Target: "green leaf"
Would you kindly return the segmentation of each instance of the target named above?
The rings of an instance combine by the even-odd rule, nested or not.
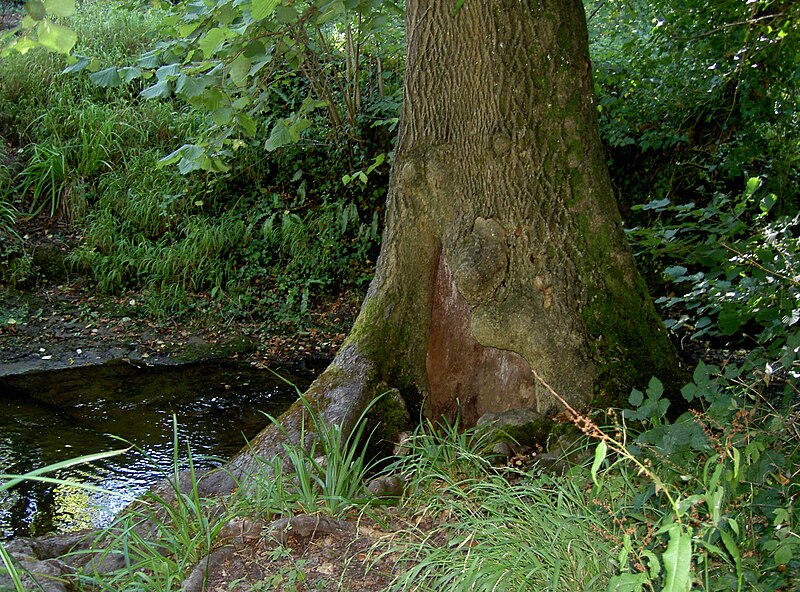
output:
[[[229,105],[223,105],[212,112],[211,115],[212,119],[216,125],[221,126],[228,126],[233,120],[233,111]]]
[[[207,59],[213,56],[220,48],[226,39],[228,31],[227,28],[212,28],[202,37],[198,44],[205,58]]]
[[[141,96],[146,99],[160,98],[164,98],[168,97],[170,93],[169,82],[166,80],[161,80],[155,84],[141,91]]]
[[[597,474],[600,466],[606,458],[607,452],[607,446],[606,442],[601,440],[596,448],[594,460],[591,469],[592,480],[599,489],[601,488],[601,483],[597,479]]]
[[[296,8],[293,6],[289,6],[281,5],[276,8],[275,13],[277,21],[282,24],[290,24],[295,23],[298,19],[298,14]]]
[[[271,15],[281,1],[279,0],[252,0],[251,9],[251,15],[254,20],[259,21]]]
[[[25,9],[28,15],[33,19],[37,21],[45,20],[47,13],[44,3],[40,0],[28,0],[25,4]]]
[[[69,54],[77,41],[77,35],[72,29],[47,21],[41,21],[37,29],[38,40],[41,45],[46,48],[59,53]]]
[[[648,397],[656,399],[660,398],[663,394],[664,390],[663,384],[657,377],[653,376],[650,380],[648,385],[647,390]]]
[[[647,582],[647,576],[643,573],[624,573],[611,577],[608,585],[607,592],[641,592],[645,583]]]
[[[292,137],[289,129],[284,120],[280,120],[273,128],[269,138],[265,141],[265,149],[270,152],[271,152],[281,147],[292,143]]]
[[[689,592],[691,585],[690,573],[691,569],[692,544],[691,535],[685,531],[682,525],[678,523],[672,523],[666,530],[669,534],[669,540],[667,548],[662,557],[666,576],[662,592]]]
[[[762,180],[758,177],[750,177],[747,182],[745,193],[746,196],[752,196],[755,192],[762,184]]]
[[[123,67],[118,69],[118,73],[123,83],[127,84],[133,80],[138,78],[142,76],[142,69],[135,67]]]
[[[159,67],[156,72],[156,76],[159,81],[165,81],[172,80],[176,78],[180,75],[180,64],[169,64]]]
[[[334,0],[320,7],[320,14],[317,18],[317,25],[322,25],[333,19],[339,15],[344,13],[346,11],[343,0]]]
[[[103,88],[113,88],[121,85],[122,81],[118,73],[117,67],[110,67],[99,71],[89,74],[89,79],[94,83]]]
[[[295,121],[292,124],[289,128],[290,135],[293,142],[299,141],[300,137],[300,133],[311,126],[312,124],[311,120],[304,118],[300,118]]]
[[[236,116],[236,123],[243,128],[245,132],[249,137],[253,137],[256,135],[258,128],[257,122],[253,118],[248,115],[244,113],[238,113]]]
[[[91,59],[87,57],[83,56],[71,56],[67,59],[69,64],[63,71],[62,69],[62,74],[68,74],[75,73],[81,71],[89,66]]]
[[[793,543],[786,539],[776,550],[774,554],[775,561],[777,565],[787,565],[795,556]]]
[[[632,389],[631,393],[629,397],[629,403],[635,407],[639,407],[642,403],[644,399],[644,393],[643,393],[637,389]]]
[[[71,16],[75,13],[76,9],[74,0],[44,0],[44,6],[46,11],[49,16],[60,17],[67,17]]]
[[[241,54],[230,64],[229,70],[229,74],[232,82],[237,86],[241,87],[245,85],[247,81],[247,77],[251,66],[251,60],[245,56]]]
[[[203,79],[199,79],[182,74],[176,79],[175,90],[176,93],[188,99],[193,98],[203,93],[207,85]]]
[[[737,305],[731,304],[726,304],[721,307],[718,316],[717,323],[723,335],[732,335],[737,332],[745,320],[742,315],[742,312]]]

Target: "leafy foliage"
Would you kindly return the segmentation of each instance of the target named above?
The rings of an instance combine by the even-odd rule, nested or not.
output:
[[[175,18],[162,10],[103,3],[88,4],[69,22],[80,33],[77,54],[62,74],[63,61],[40,51],[10,56],[0,87],[0,101],[12,107],[0,114],[0,125],[28,147],[23,152],[24,167],[12,199],[25,200],[28,212],[54,214],[84,227],[82,242],[69,256],[76,270],[92,275],[103,291],[118,292],[131,288],[144,289],[149,311],[157,315],[180,313],[198,293],[223,303],[231,314],[262,315],[294,327],[318,298],[347,286],[363,287],[377,251],[390,130],[399,102],[395,71],[399,60],[363,54],[377,42],[351,22],[351,36],[361,52],[362,70],[349,87],[352,97],[359,95],[359,111],[336,134],[319,125],[305,130],[298,143],[265,153],[263,145],[275,143],[270,112],[253,113],[260,126],[251,143],[237,144],[236,158],[225,164],[230,170],[210,175],[196,170],[193,158],[204,158],[205,148],[194,148],[215,117],[173,98],[147,99],[148,67],[156,53],[136,56],[151,39],[174,31]],[[299,73],[277,77],[270,82],[269,107],[285,119],[308,98],[309,86]],[[332,85],[337,79],[332,70],[343,47],[321,37],[317,49],[324,54]],[[181,143],[179,167],[163,166],[173,158],[164,155]],[[364,69],[364,62],[376,67],[383,68],[379,84]],[[323,32],[337,39],[344,29],[332,23]],[[359,141],[342,144],[340,138],[361,129]],[[319,123],[327,121],[318,104],[309,112]],[[374,32],[375,38],[391,39],[396,28]],[[360,180],[344,187],[341,180],[349,175]]]
[[[797,88],[800,75],[796,68],[800,54],[799,7],[792,1],[755,0],[751,2],[728,0],[713,2],[643,0],[632,2],[610,1],[589,5],[591,42],[603,138],[609,147],[610,166],[624,210],[633,204],[667,198],[676,203],[693,201],[705,206],[704,194],[740,192],[747,177],[762,176],[765,191],[776,196],[779,213],[789,213],[798,210],[798,157],[800,150],[794,133],[800,116]]]
[[[758,348],[771,358],[779,357],[788,344],[797,340],[800,316],[800,216],[774,216],[775,195],[760,191],[761,179],[751,178],[744,193],[736,198],[716,193],[709,204],[704,207],[693,204],[673,205],[666,198],[636,207],[658,217],[650,227],[635,227],[628,232],[641,252],[640,260],[649,261],[650,268],[659,267],[668,282],[670,295],[661,297],[656,301],[673,313],[667,324],[673,330],[690,329],[692,338],[713,338],[751,349]],[[789,359],[782,369],[790,371],[794,362]]]
[[[0,57],[6,56],[13,51],[24,54],[35,48],[43,48],[50,51],[68,55],[77,41],[77,33],[59,22],[60,18],[72,16],[75,12],[75,0],[29,0],[25,5],[25,14],[20,24],[9,30],[0,30]]]
[[[394,75],[385,66],[397,67],[396,48],[402,44],[402,28],[396,20],[399,10],[391,3],[363,0],[346,6],[341,0],[315,0],[304,5],[276,0],[254,0],[250,2],[196,2],[181,4],[165,19],[167,39],[137,59],[134,66],[102,68],[99,59],[79,55],[69,71],[90,70],[93,82],[107,88],[142,80],[149,84],[140,94],[148,100],[176,96],[207,115],[206,124],[193,140],[161,159],[163,165],[176,163],[183,174],[199,169],[217,172],[229,171],[229,162],[243,146],[258,144],[270,152],[299,141],[312,124],[325,121],[330,139],[350,141],[361,147],[375,134],[371,130],[393,120],[399,101],[397,83],[388,93],[386,81]],[[324,108],[325,117],[316,115]]]
[[[797,431],[796,407],[776,408],[756,385],[749,390],[731,386],[717,368],[700,364],[694,372],[694,381],[683,388],[683,396],[694,408],[669,422],[664,413],[669,404],[657,379],[651,382],[646,398],[635,390],[631,397],[632,409],[624,411],[622,417],[641,427],[638,432],[628,424],[618,424],[601,442],[618,451],[597,480],[596,490],[605,487],[604,497],[598,497],[600,506],[608,508],[610,519],[625,529],[619,552],[620,574],[613,578],[608,590],[642,590],[644,586],[658,590],[772,590],[789,588],[800,579],[800,564],[796,560],[798,548],[797,471],[800,461],[800,436]],[[595,467],[605,460],[607,447],[598,446]]]

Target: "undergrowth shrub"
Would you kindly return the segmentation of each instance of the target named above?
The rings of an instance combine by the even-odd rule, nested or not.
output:
[[[630,398],[631,409],[625,410],[608,429],[603,430],[586,418],[575,414],[576,422],[592,439],[599,440],[591,473],[595,485],[593,491],[598,514],[604,513],[623,535],[617,542],[619,574],[613,577],[608,589],[631,591],[649,590],[682,591],[692,589],[711,591],[794,589],[800,581],[800,513],[796,504],[800,471],[800,433],[798,429],[797,400],[787,406],[775,403],[764,383],[744,387],[730,382],[716,367],[700,364],[694,372],[694,380],[681,391],[692,410],[671,421],[667,417],[668,403],[660,383],[653,378],[645,394],[634,390]]]
[[[674,204],[665,198],[638,207],[652,216],[652,224],[627,230],[639,258],[652,269],[658,269],[667,285],[659,291],[668,293],[656,300],[668,316],[666,323],[671,330],[685,332],[693,339],[709,340],[720,348],[747,350],[750,361],[739,367],[750,372],[754,366],[775,377],[800,379],[800,224],[800,216],[775,215],[776,195],[761,190],[761,178],[753,177],[748,181],[746,190],[738,195],[716,193],[705,207],[694,203]]]
[[[666,198],[677,204],[692,200],[703,206],[692,194],[737,193],[743,190],[742,179],[762,175],[766,191],[776,195],[778,212],[789,215],[800,207],[798,156],[800,152],[795,132],[800,115],[795,64],[800,53],[797,4],[788,0],[742,2],[729,0],[707,3],[655,0],[631,2],[614,0],[606,2],[586,2],[590,32],[590,46],[598,98],[602,137],[609,149],[610,168],[622,209],[627,213],[629,206]]]
[[[63,58],[36,51],[11,56],[13,63],[0,65],[0,104],[5,104],[0,125],[24,150],[15,196],[30,214],[43,213],[69,221],[80,230],[80,243],[68,258],[74,269],[92,278],[103,292],[118,293],[131,289],[144,291],[145,309],[161,317],[190,309],[197,296],[214,299],[227,315],[256,316],[293,328],[304,322],[310,308],[345,289],[364,289],[380,242],[381,209],[388,169],[384,152],[391,136],[384,131],[394,125],[391,116],[399,107],[397,83],[365,103],[360,141],[352,146],[328,136],[323,111],[309,113],[323,124],[305,132],[301,140],[267,154],[263,145],[270,140],[272,119],[304,101],[309,86],[296,76],[279,80],[256,143],[239,145],[226,173],[189,172],[184,175],[164,161],[164,155],[208,127],[208,114],[168,96],[146,100],[140,92],[149,84],[136,74],[160,54],[147,51],[163,33],[166,13],[143,6],[99,2],[84,4],[70,23],[81,39],[68,65]],[[353,177],[346,188],[341,179]]]

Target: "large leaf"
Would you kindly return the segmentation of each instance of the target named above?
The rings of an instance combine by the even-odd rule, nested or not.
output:
[[[281,120],[276,123],[271,132],[270,137],[266,140],[265,145],[266,150],[271,152],[281,147],[292,143],[292,137],[289,129],[284,120]]]
[[[112,88],[121,85],[122,81],[116,67],[110,67],[99,71],[89,74],[89,79],[96,84],[104,88]]]
[[[663,562],[666,575],[663,592],[688,592],[691,587],[691,579],[690,575],[692,554],[692,546],[691,535],[685,531],[682,525],[678,523],[673,523],[668,527],[669,539],[667,549],[663,554]]]
[[[228,29],[223,27],[224,28],[213,28],[208,31],[199,42],[198,45],[206,59],[212,57],[218,50],[226,40],[228,33]]]
[[[252,0],[251,9],[251,15],[254,20],[258,21],[270,16],[280,3],[280,0]]]
[[[141,96],[146,99],[161,98],[169,97],[170,91],[169,82],[166,80],[162,80],[145,89],[141,92]]]
[[[641,592],[645,583],[647,582],[647,576],[643,573],[624,573],[612,577],[609,581],[607,592]]]
[[[47,15],[46,8],[42,0],[28,0],[25,5],[25,8],[28,16],[36,21],[40,21],[45,19]]]
[[[73,15],[76,9],[74,0],[44,0],[44,6],[48,16],[61,17],[68,17]]]
[[[246,85],[247,78],[251,65],[251,60],[241,53],[230,65],[229,72],[231,80],[235,85],[240,87]]]
[[[73,30],[46,20],[40,22],[37,32],[39,43],[46,48],[59,53],[69,54],[77,41],[77,35]]]
[[[178,94],[190,99],[196,97],[202,93],[207,86],[205,79],[199,79],[182,74],[180,74],[176,80],[175,91]]]
[[[133,80],[142,76],[142,69],[135,67],[123,67],[118,69],[118,74],[123,82],[127,84]]]

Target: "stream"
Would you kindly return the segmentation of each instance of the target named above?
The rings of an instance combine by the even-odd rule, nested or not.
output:
[[[212,468],[234,454],[268,422],[265,413],[276,416],[286,409],[297,396],[295,389],[271,373],[237,361],[217,360],[190,365],[149,367],[138,367],[125,362],[0,377],[0,474],[19,474],[83,455],[130,447],[126,453],[96,462],[59,470],[47,476],[96,485],[105,491],[95,492],[59,484],[26,481],[7,491],[0,491],[0,540],[21,536],[35,536],[107,524],[128,501],[118,494],[139,495],[172,471],[176,460],[185,468],[190,454],[196,471]],[[315,374],[313,368],[279,372],[282,376],[304,390]]]

